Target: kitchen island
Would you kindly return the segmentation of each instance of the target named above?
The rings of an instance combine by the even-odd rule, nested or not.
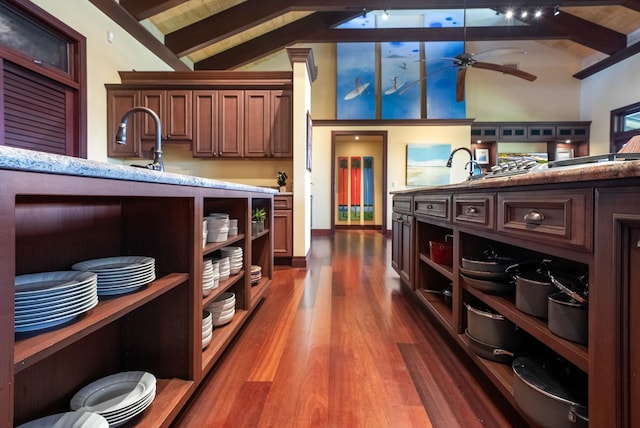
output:
[[[169,426],[257,306],[271,282],[273,271],[273,198],[276,190],[35,152],[0,146],[0,240],[2,247],[0,262],[1,289],[0,294],[0,426],[12,426],[51,414],[68,411],[70,398],[84,386],[100,378],[125,371],[147,371],[157,378],[155,398],[144,414],[136,419],[136,426]],[[97,305],[64,324],[15,332],[15,276],[56,271],[68,271],[77,262],[119,256],[146,256],[155,260],[155,279],[134,292],[99,298]],[[203,292],[203,258],[220,257],[220,250],[227,246],[242,249],[243,258],[240,270],[219,281],[217,288]],[[235,313],[231,321],[214,329],[210,343],[203,347],[203,310],[226,292],[235,294]],[[238,233],[220,242],[203,241],[203,219],[211,213],[225,213],[238,221]],[[251,210],[262,207],[268,213],[264,231],[252,236]],[[261,278],[256,282],[249,273],[253,264],[261,266]]]
[[[514,397],[515,374],[511,364],[480,357],[467,331],[469,324],[466,302],[481,302],[489,311],[510,321],[522,331],[526,342],[525,350],[553,355],[588,379],[588,416],[590,426],[640,426],[640,412],[635,405],[640,396],[640,382],[636,379],[640,363],[640,334],[637,330],[640,313],[637,308],[640,296],[640,161],[613,161],[590,165],[543,170],[512,176],[474,180],[438,187],[409,189],[393,192],[393,231],[392,264],[400,276],[403,289],[431,314],[435,324],[459,346],[487,376],[508,401],[525,414]],[[519,308],[513,291],[518,285],[502,293],[474,280],[462,265],[462,259],[477,260],[490,249],[496,254],[517,260],[549,260],[588,274],[588,302],[583,308],[588,311],[588,340],[582,343],[566,339],[551,331],[546,318],[525,313]],[[451,262],[430,251],[430,242],[444,242],[453,239]],[[451,300],[446,300],[443,291],[451,286]],[[568,412],[563,416],[570,419],[575,416]]]

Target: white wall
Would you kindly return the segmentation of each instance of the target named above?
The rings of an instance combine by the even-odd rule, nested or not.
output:
[[[608,153],[611,151],[609,146],[610,118],[611,111],[640,101],[640,55],[636,55],[583,80],[581,88],[581,120],[588,120],[592,121],[590,137],[590,154]]]
[[[85,36],[87,41],[87,146],[88,159],[121,163],[117,160],[107,159],[106,96],[105,83],[120,83],[118,72],[122,70],[156,71],[173,70],[149,51],[88,1],[71,1],[31,0],[35,4]],[[114,32],[114,42],[110,44],[107,40],[107,31]]]

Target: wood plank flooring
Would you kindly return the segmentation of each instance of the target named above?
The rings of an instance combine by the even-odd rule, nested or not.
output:
[[[278,267],[265,299],[231,347],[223,356],[190,404],[174,424],[176,428],[207,427],[491,427],[527,426],[509,409],[498,408],[501,400],[487,380],[469,364],[463,364],[421,309],[400,292],[399,278],[390,266],[391,242],[376,231],[337,231],[333,237],[313,237],[308,269]],[[483,391],[487,387],[497,398],[495,402]]]

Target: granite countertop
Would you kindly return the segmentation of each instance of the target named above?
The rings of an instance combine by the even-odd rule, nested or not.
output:
[[[390,192],[394,194],[412,193],[433,190],[487,189],[492,188],[502,188],[518,186],[541,185],[555,183],[565,183],[619,179],[640,177],[640,160],[628,160],[626,161],[613,161],[538,170],[523,174],[493,178],[470,180],[452,184],[440,186],[410,188]]]
[[[128,166],[88,160],[74,157],[51,154],[41,152],[9,147],[0,145],[0,169],[24,171],[73,176],[78,176],[131,181],[199,187],[257,192],[277,194],[278,190],[266,188],[203,178],[167,172],[162,172]]]

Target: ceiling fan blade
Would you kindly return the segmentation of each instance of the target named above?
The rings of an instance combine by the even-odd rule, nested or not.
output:
[[[490,57],[502,55],[515,54],[526,54],[525,50],[518,48],[497,48],[477,53],[472,57],[477,60],[482,60]]]
[[[406,92],[411,88],[434,74],[441,72],[441,71],[449,69],[456,66],[453,65],[441,68],[440,68],[431,72],[429,72],[424,76],[410,83],[397,92],[399,94],[397,95],[402,95]]]
[[[475,62],[472,67],[500,72],[524,79],[529,81],[533,81],[537,79],[537,76],[534,75],[527,72],[503,65],[484,62]]]
[[[465,97],[465,82],[467,67],[462,67],[458,69],[456,83],[456,101],[459,102],[463,101]]]

